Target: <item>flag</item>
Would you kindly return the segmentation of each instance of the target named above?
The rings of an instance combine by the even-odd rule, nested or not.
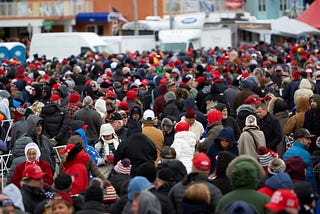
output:
[[[126,23],[129,21],[122,15],[123,14],[116,9],[117,8],[112,7],[112,12],[115,14],[117,14],[119,22],[122,23]]]

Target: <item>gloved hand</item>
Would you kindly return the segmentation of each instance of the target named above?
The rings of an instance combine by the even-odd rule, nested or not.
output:
[[[109,163],[113,164],[114,162],[114,156],[112,155],[107,155],[106,158],[107,159]]]
[[[50,139],[50,142],[52,146],[56,146],[58,142],[56,141],[55,137],[54,137]]]

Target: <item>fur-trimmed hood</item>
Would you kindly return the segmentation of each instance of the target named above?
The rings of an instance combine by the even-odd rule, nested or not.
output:
[[[229,163],[226,172],[227,177],[230,179],[233,189],[240,188],[245,188],[256,189],[257,187],[258,181],[264,176],[264,172],[262,167],[259,162],[255,159],[249,156],[245,155],[240,155],[242,156],[239,156]]]

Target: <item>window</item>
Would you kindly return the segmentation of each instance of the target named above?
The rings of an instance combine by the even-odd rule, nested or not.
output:
[[[85,31],[89,32],[93,32],[98,34],[99,35],[103,35],[104,31],[103,33],[104,30],[103,25],[88,25],[86,28],[88,29]]]
[[[287,10],[287,5],[286,2],[287,4],[286,0],[280,0],[280,11],[284,11]]]
[[[266,11],[266,0],[259,0],[258,10],[264,12]]]

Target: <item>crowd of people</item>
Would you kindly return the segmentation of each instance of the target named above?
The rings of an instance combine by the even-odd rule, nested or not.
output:
[[[3,59],[0,65],[0,153],[10,154],[9,167],[6,184],[0,195],[0,208],[6,213],[51,213],[55,214],[88,213],[178,214],[199,213],[311,213],[320,212],[318,201],[320,174],[320,87],[320,57],[317,44],[302,40],[292,44],[270,45],[263,43],[227,49],[192,50],[176,53],[156,50],[120,54],[92,53],[61,59],[35,55],[31,61],[23,63],[15,59]]]

